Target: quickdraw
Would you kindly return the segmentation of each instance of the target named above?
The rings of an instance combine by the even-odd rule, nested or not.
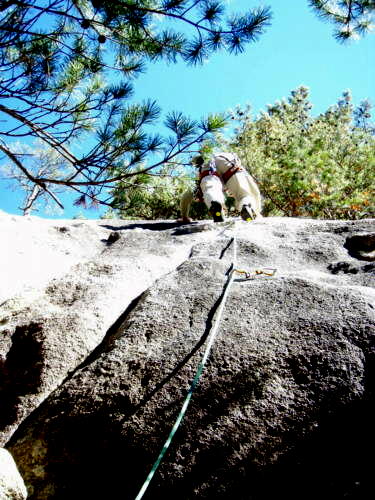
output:
[[[251,280],[256,278],[259,276],[263,275],[267,277],[272,277],[276,274],[277,270],[278,269],[272,268],[264,268],[260,269],[256,269],[248,271],[246,270],[239,269],[235,269],[232,271],[240,274],[244,274],[246,280]]]

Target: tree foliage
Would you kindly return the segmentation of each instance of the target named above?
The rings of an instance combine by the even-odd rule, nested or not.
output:
[[[249,108],[238,108],[233,115],[238,124],[234,138],[224,146],[235,150],[251,173],[257,180],[264,198],[264,215],[308,216],[306,217],[349,219],[371,217],[375,216],[375,130],[371,122],[370,104],[366,101],[354,109],[349,92],[345,92],[340,100],[325,112],[316,117],[311,116],[312,105],[309,100],[309,91],[305,86],[292,91],[288,100],[277,101],[253,120]]]
[[[309,3],[313,10],[323,19],[334,24],[335,28],[334,35],[338,41],[344,42],[348,40],[357,38],[369,32],[374,28],[375,0],[309,0]]]
[[[153,100],[134,104],[131,100],[133,93],[132,78],[146,69],[146,63],[159,60],[174,63],[180,58],[188,64],[198,64],[215,51],[223,49],[235,54],[243,50],[247,43],[256,41],[270,21],[269,8],[256,8],[242,15],[226,16],[225,4],[217,0],[4,0],[0,4],[0,110],[2,125],[0,136],[0,150],[29,181],[53,196],[53,186],[68,186],[78,192],[82,201],[86,199],[106,201],[107,189],[125,179],[154,169],[182,153],[195,141],[207,136],[223,124],[223,118],[213,116],[199,122],[190,120],[177,113],[171,114],[165,121],[172,134],[167,139],[148,131],[147,126],[153,124],[161,112]],[[60,155],[70,167],[58,177],[30,169],[22,156],[15,154],[11,144],[30,136],[42,141]]]
[[[15,163],[11,161],[0,166],[0,178],[9,181],[9,185],[11,189],[24,192],[24,200],[19,208],[24,215],[28,215],[43,208],[46,212],[55,213],[62,210],[58,206],[60,203],[57,197],[68,189],[63,185],[51,188],[49,183],[45,185],[47,189],[43,189],[40,185],[33,182],[19,169]],[[27,170],[35,177],[58,179],[63,175],[72,174],[73,170],[62,156],[57,151],[38,140],[33,146],[23,143],[16,143],[9,146],[11,154],[27,166]]]
[[[188,64],[199,64],[217,50],[225,50],[235,55],[261,36],[271,19],[270,8],[260,6],[242,14],[230,14],[223,0],[3,0],[0,4],[0,95],[0,153],[12,166],[8,172],[26,191],[25,205],[48,196],[62,208],[58,195],[61,188],[69,187],[78,193],[80,204],[112,204],[113,186],[140,186],[139,182],[131,177],[157,171],[161,166],[175,161],[195,144],[216,133],[224,124],[223,116],[213,115],[200,121],[190,119],[177,112],[168,115],[164,123],[169,133],[168,138],[152,132],[150,128],[159,118],[161,111],[153,99],[134,104],[133,78],[147,70],[147,64],[156,61],[171,63],[181,60]],[[308,0],[313,9],[323,18],[334,21],[338,27],[337,38],[347,39],[370,30],[375,1],[365,0]],[[60,165],[57,169],[38,168],[38,147],[26,154],[16,145],[27,138],[42,141],[50,150],[48,154]],[[144,182],[149,185],[157,181],[153,177]],[[357,119],[363,121],[364,111]]]
[[[179,215],[179,201],[182,194],[190,184],[190,179],[186,177],[183,168],[171,165],[166,165],[161,168],[157,174],[151,174],[143,173],[128,179],[118,182],[113,192],[113,207],[117,209],[117,213],[120,218],[129,219],[144,219],[148,220],[157,219],[176,219]]]
[[[309,90],[304,86],[292,91],[289,99],[276,102],[256,118],[252,117],[250,107],[238,108],[231,113],[237,128],[231,138],[217,134],[216,141],[201,144],[201,153],[208,159],[213,151],[231,150],[238,153],[243,163],[258,182],[264,201],[264,216],[296,216],[337,219],[355,219],[375,216],[375,128],[371,121],[371,104],[365,100],[355,109],[349,92],[345,92],[335,105],[315,118],[311,116],[312,105],[309,99]],[[164,169],[162,175],[153,177],[143,176],[117,185],[113,191],[115,207],[122,218],[177,218],[179,214],[179,199],[186,189],[194,189],[196,171],[181,170],[171,165]],[[190,215],[196,219],[207,218],[208,214],[203,203],[193,203]],[[228,215],[235,215],[233,200],[227,192],[227,205]]]

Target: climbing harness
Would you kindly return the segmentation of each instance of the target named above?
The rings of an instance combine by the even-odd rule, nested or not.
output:
[[[262,274],[271,277],[276,273],[276,269],[270,268],[259,269],[252,271],[248,271],[237,269],[237,244],[236,233],[227,246],[228,249],[233,242],[233,259],[227,274],[227,278],[217,311],[215,320],[206,340],[206,346],[201,360],[199,364],[195,375],[176,420],[161,450],[148,475],[139,492],[134,500],[141,500],[171,443],[173,438],[179,427],[185,415],[193,393],[197,385],[202,374],[217,334],[224,309],[229,293],[232,284],[234,280],[235,273],[245,274],[246,279],[253,279],[252,276],[258,276]],[[225,232],[230,227],[235,224],[235,221],[229,221],[226,226],[218,235],[219,236]]]
[[[199,172],[199,177],[194,194],[197,199],[201,202],[204,202],[204,198],[203,193],[201,186],[201,182],[205,177],[210,176],[215,176],[221,179],[220,175],[219,174],[216,169],[215,163],[212,159],[209,164],[209,168],[204,170],[202,170],[203,165],[200,167]],[[216,214],[216,217],[221,217],[221,212],[218,214]]]
[[[225,185],[226,184],[232,176],[238,172],[243,171],[245,171],[243,167],[237,166],[231,166],[227,171],[222,174],[222,178]]]
[[[202,171],[203,165],[200,167],[199,172],[199,184],[203,178],[207,176],[216,176],[220,178],[220,176],[216,169],[216,165],[214,160],[211,160],[208,165],[208,170],[206,166],[204,171],[203,169]]]
[[[206,171],[202,171],[199,175],[199,181],[200,181],[207,176],[216,176],[220,178],[220,176],[217,171],[211,172],[208,170],[204,170]]]
[[[220,154],[222,155],[216,155],[217,158],[222,158],[227,162],[231,164],[231,167],[222,174],[221,175],[222,180],[225,185],[228,182],[230,178],[238,172],[246,172],[244,168],[241,166],[239,156],[238,158],[237,154],[233,154],[233,159],[224,154]]]

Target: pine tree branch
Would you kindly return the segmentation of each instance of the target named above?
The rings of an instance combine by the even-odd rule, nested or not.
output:
[[[182,119],[176,124],[175,137],[166,146],[163,159],[139,171],[133,170],[150,155],[161,149],[161,138],[144,133],[144,126],[155,118],[147,107],[125,107],[123,103],[130,95],[129,88],[103,88],[98,81],[87,81],[95,74],[102,75],[105,70],[120,70],[126,76],[141,70],[143,61],[160,58],[174,62],[179,55],[188,63],[201,61],[205,55],[224,47],[230,52],[242,50],[242,44],[253,40],[258,36],[270,17],[267,9],[225,20],[220,2],[214,5],[200,0],[172,1],[161,4],[140,0],[134,3],[104,1],[93,8],[91,1],[77,3],[69,0],[16,0],[5,4],[0,20],[0,69],[2,76],[0,89],[2,101],[0,109],[7,117],[8,129],[0,132],[3,138],[38,137],[59,154],[69,166],[69,171],[56,178],[51,175],[32,175],[7,145],[8,156],[26,179],[46,189],[47,185],[63,185],[79,191],[88,190],[85,194],[95,200],[98,193],[124,179],[152,172],[168,160],[173,160],[211,131],[199,125],[203,132],[193,137],[196,132],[191,121]],[[95,146],[79,159],[66,144],[92,124],[84,121],[98,119],[98,138]],[[156,14],[179,25],[192,27],[194,35],[190,40],[183,33],[151,24]],[[100,50],[106,40],[113,42],[114,54],[106,58],[101,55],[108,51]],[[219,19],[227,23],[224,29],[217,28]],[[78,92],[82,92],[76,102]]]
[[[64,209],[64,207],[53,193],[47,188],[45,183],[42,179],[36,178],[28,171],[18,159],[17,156],[2,144],[0,142],[0,150],[4,152],[17,166],[24,174],[30,181],[37,185],[47,193],[60,207],[60,208]]]
[[[56,149],[68,162],[74,165],[78,163],[78,159],[58,142],[53,137],[38,126],[31,122],[15,111],[0,104],[0,111],[5,113],[26,125],[41,139],[52,147]]]

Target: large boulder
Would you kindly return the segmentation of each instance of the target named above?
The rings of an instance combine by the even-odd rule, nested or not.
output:
[[[26,482],[31,499],[117,498],[134,499],[171,429],[194,377],[213,326],[219,329],[209,359],[193,395],[188,411],[147,491],[146,498],[212,498],[265,499],[283,496],[290,498],[364,498],[373,474],[367,457],[374,447],[374,354],[375,318],[374,265],[371,260],[374,225],[372,220],[348,222],[271,218],[250,223],[208,224],[141,230],[124,226],[110,228],[121,237],[105,248],[120,264],[131,251],[134,265],[144,266],[147,260],[171,256],[181,247],[185,250],[149,283],[143,282],[143,291],[114,327],[96,337],[97,347],[87,356],[92,345],[85,347],[74,363],[66,362],[65,379],[54,374],[56,387],[36,410],[28,410],[29,415],[7,443]],[[62,283],[67,283],[66,295],[74,293],[70,275],[59,280],[59,292],[48,295],[62,308],[56,318],[71,314],[78,299],[87,307],[94,301],[98,310],[105,291],[92,300],[91,286],[83,287],[76,301],[61,301]],[[26,353],[19,360],[12,353],[10,365],[14,367],[14,379],[9,379],[8,392],[18,391],[17,379],[28,380],[21,366],[30,366]],[[51,326],[51,348],[42,350],[45,367],[58,356],[62,366],[68,349],[61,341],[53,354],[56,336]],[[17,334],[19,353],[23,344],[36,356],[27,341],[41,339],[38,329],[26,335]],[[150,242],[157,235],[157,248],[142,260],[142,241]],[[221,318],[218,314],[224,290],[233,277]],[[41,377],[27,389],[31,395],[43,384]],[[108,284],[107,294],[117,295],[112,286],[119,286],[120,279]],[[249,272],[251,280],[242,273],[230,274],[232,266]],[[61,325],[60,335],[70,335],[68,326]],[[277,268],[275,276],[268,276],[268,268]],[[48,338],[50,329],[46,328],[42,337]],[[124,280],[124,267],[118,272]],[[118,294],[126,293],[124,284]]]
[[[0,445],[4,445],[21,422],[55,389],[60,386],[101,342],[110,328],[114,328],[143,291],[149,287],[157,278],[174,269],[189,256],[193,242],[203,238],[199,232],[189,241],[183,238],[178,239],[166,231],[179,226],[173,223],[125,223],[121,221],[53,221],[30,217],[25,220],[18,216],[7,217],[3,215],[0,219],[0,226],[4,235],[9,235],[8,242],[2,249],[3,256],[0,260],[2,301],[0,309],[0,396],[2,403],[0,415]]]

